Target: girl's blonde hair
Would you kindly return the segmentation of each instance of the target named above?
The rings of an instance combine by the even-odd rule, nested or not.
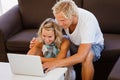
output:
[[[65,17],[65,18],[69,18],[70,19],[73,15],[78,16],[77,12],[78,10],[77,11],[78,7],[73,0],[61,0],[59,1],[52,7],[53,13],[54,15],[58,13],[62,12]]]
[[[43,22],[40,27],[38,31],[39,41],[42,42],[43,42],[42,37],[41,39],[42,30],[44,29],[49,31],[50,30],[54,31],[55,35],[55,41],[54,42],[56,46],[60,49],[60,48],[62,41],[63,37],[62,33],[62,29],[61,26],[60,26],[56,23],[54,19],[50,18],[48,18],[44,21]]]

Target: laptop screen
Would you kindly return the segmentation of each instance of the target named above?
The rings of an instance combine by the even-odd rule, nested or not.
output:
[[[43,69],[41,60],[40,56],[29,55],[21,54],[8,53],[8,55],[7,53],[8,58],[11,68],[12,72],[15,74],[23,75],[38,76],[45,76]]]

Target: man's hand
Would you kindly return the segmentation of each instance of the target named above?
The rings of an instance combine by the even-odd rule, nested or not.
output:
[[[50,71],[51,70],[55,69],[55,68],[59,67],[58,64],[59,61],[50,61],[52,62],[47,62],[43,63],[43,68],[45,71],[45,73]]]
[[[34,46],[37,39],[38,38],[33,37],[31,41],[30,42],[29,48],[32,48]]]

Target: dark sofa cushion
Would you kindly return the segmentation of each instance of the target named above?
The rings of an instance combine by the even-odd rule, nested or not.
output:
[[[54,4],[55,4],[57,0],[34,0],[36,1],[32,0],[18,0],[20,11],[22,17],[22,21],[24,26],[23,28],[38,28],[41,23],[47,18],[50,17],[54,18],[52,11],[52,8]],[[76,4],[80,7],[81,7],[81,1],[83,0],[74,0]]]
[[[95,15],[97,18],[100,24],[100,26],[102,30],[103,33],[120,33],[120,15],[119,17],[120,13],[120,0],[83,0],[83,8],[84,8],[90,11],[94,14],[95,14]]]
[[[11,51],[17,51],[17,52],[21,51],[25,51],[29,50],[30,39],[31,40],[33,40],[31,39],[37,35],[37,30],[39,29],[26,29],[28,30],[24,30],[20,32],[8,39],[6,45],[7,45],[7,49]]]
[[[24,27],[25,28],[36,28],[37,27],[38,28],[41,23],[44,19],[49,17],[53,17],[51,8],[56,1],[57,0],[49,0],[51,1],[48,0],[48,4],[46,0],[34,0],[36,1],[32,0],[18,0],[20,11],[21,14]]]
[[[118,34],[104,34],[105,44],[105,48],[102,53],[101,60],[102,61],[106,62],[104,61],[108,62],[111,62],[116,61],[116,58],[117,60],[120,54],[120,35]]]

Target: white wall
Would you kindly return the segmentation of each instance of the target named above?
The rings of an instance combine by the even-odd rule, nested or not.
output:
[[[15,5],[18,4],[17,0],[0,0],[0,15],[2,15],[3,14]]]
[[[1,0],[0,1],[0,16],[2,13],[2,9]]]

